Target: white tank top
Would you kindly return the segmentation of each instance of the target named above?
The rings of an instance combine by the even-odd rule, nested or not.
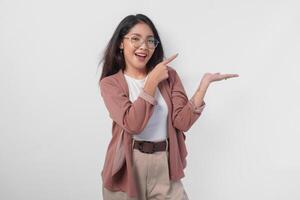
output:
[[[143,131],[139,134],[137,135],[133,135],[134,139],[136,140],[157,141],[161,141],[166,139],[167,137],[167,122],[168,108],[166,103],[160,92],[159,88],[157,86],[155,94],[155,98],[157,101],[157,105],[154,106],[154,111],[149,120],[146,126]],[[141,88],[143,88],[148,76],[147,76],[143,79],[136,79],[132,77],[125,74],[124,75],[128,85],[129,93],[129,98],[131,102],[134,102],[138,97],[140,93]]]

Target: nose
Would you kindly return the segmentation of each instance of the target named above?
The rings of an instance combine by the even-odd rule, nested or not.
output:
[[[146,46],[146,41],[144,41],[140,46],[139,48],[142,49],[148,49],[147,44]]]

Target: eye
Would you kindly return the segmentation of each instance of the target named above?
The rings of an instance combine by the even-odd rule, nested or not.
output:
[[[148,39],[148,43],[154,44],[155,42],[156,41],[152,38],[150,39]]]
[[[140,38],[135,36],[134,35],[131,39],[134,41],[140,41]]]

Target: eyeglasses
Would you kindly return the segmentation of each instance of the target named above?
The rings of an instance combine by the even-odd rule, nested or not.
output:
[[[140,37],[135,35],[133,35],[128,37],[124,36],[125,39],[129,39],[132,45],[136,48],[140,47],[145,41]],[[148,37],[150,38],[147,38],[146,43],[145,43],[148,48],[151,49],[155,49],[157,46],[159,42],[156,38],[152,37]]]

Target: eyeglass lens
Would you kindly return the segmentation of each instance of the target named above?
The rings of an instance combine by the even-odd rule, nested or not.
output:
[[[147,38],[145,42],[148,48],[154,49],[158,45],[158,41],[154,38],[152,37],[148,37],[150,38]],[[144,42],[144,40],[140,37],[136,36],[132,36],[130,39],[131,42],[136,48],[141,46]]]

